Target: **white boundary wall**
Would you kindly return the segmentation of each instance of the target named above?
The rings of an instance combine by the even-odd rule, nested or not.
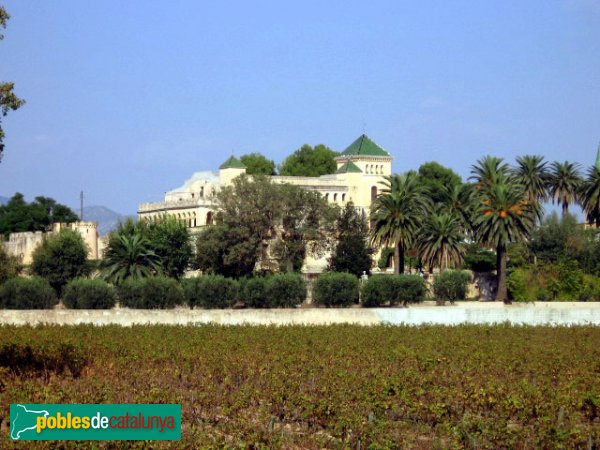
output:
[[[359,308],[337,309],[312,308],[259,310],[253,309],[231,310],[192,310],[185,308],[178,308],[170,310],[138,310],[123,308],[117,308],[110,310],[68,310],[64,309],[44,310],[0,310],[0,324],[33,325],[44,323],[63,325],[71,325],[88,323],[98,325],[116,324],[126,326],[141,324],[198,325],[209,323],[232,325],[248,324],[253,325],[323,325],[341,323],[368,325],[388,324],[397,325],[405,324],[414,326],[426,324],[455,325],[466,323],[475,324],[490,324],[507,322],[513,324],[540,325],[593,325],[600,326],[600,303],[543,302],[507,305],[491,302],[466,302],[440,307],[427,302],[423,305],[417,305],[406,308]]]

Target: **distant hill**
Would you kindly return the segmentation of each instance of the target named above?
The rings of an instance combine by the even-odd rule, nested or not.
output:
[[[6,197],[0,196],[0,205],[4,205],[4,204],[8,203],[9,199],[10,198]]]
[[[88,206],[83,208],[83,217],[85,221],[95,221],[98,225],[98,231],[100,235],[105,235],[114,230],[120,222],[130,218],[137,220],[137,216],[133,215],[123,215],[103,206]]]

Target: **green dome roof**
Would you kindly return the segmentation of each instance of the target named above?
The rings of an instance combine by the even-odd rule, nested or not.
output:
[[[221,169],[226,169],[231,168],[242,169],[246,169],[246,166],[239,160],[232,155],[218,168]]]
[[[354,141],[348,148],[342,152],[341,156],[377,156],[390,157],[392,156],[381,147],[369,138],[366,134],[362,134],[359,138]]]

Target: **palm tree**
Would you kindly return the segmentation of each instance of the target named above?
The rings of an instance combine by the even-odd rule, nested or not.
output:
[[[450,266],[461,262],[465,251],[464,239],[465,237],[461,229],[461,220],[455,215],[448,213],[432,213],[425,221],[419,241],[419,249],[422,259],[432,267],[437,266],[443,271]]]
[[[526,241],[535,225],[535,221],[539,214],[539,204],[530,202],[526,190],[517,177],[509,173],[508,168],[501,164],[495,164],[499,173],[486,173],[487,177],[483,180],[478,177],[485,172],[483,168],[490,167],[483,159],[477,163],[485,166],[474,166],[472,170],[473,176],[478,183],[477,208],[474,222],[475,234],[479,242],[496,248],[497,258],[497,287],[496,300],[510,303],[507,293],[506,278],[507,248],[509,243]]]
[[[465,235],[466,234],[471,234],[473,227],[473,218],[474,200],[476,192],[473,184],[469,183],[464,183],[462,184],[445,186],[445,194],[444,205],[441,210],[442,212],[446,212],[460,219],[459,223]]]
[[[589,168],[587,176],[581,187],[580,197],[584,211],[586,214],[588,222],[591,224],[595,223],[596,227],[600,228],[600,167],[594,166]]]
[[[105,252],[105,257],[102,264],[102,275],[105,280],[116,284],[120,284],[127,279],[132,278],[140,278],[147,277],[162,273],[162,268],[160,262],[160,258],[150,249],[148,240],[137,233],[132,235],[116,233],[110,236],[108,245]]]
[[[475,188],[479,190],[486,186],[490,186],[504,181],[509,174],[509,165],[503,162],[502,158],[491,156],[489,155],[477,161],[476,165],[472,166],[471,174],[473,175],[469,178],[476,180]]]
[[[548,195],[547,191],[549,175],[547,169],[547,163],[542,156],[536,155],[525,155],[516,158],[517,165],[513,170],[514,175],[518,177],[524,188],[530,203],[540,203],[548,200]],[[540,207],[540,212],[543,210]],[[542,217],[537,218],[541,220]]]
[[[561,204],[563,218],[568,214],[569,205],[579,201],[578,194],[580,190],[582,180],[580,174],[580,165],[566,161],[564,163],[554,162],[552,163],[549,176],[549,190],[553,203]]]
[[[410,172],[405,174],[387,177],[386,183],[390,191],[384,191],[372,204],[370,236],[372,244],[380,246],[394,246],[394,274],[404,273],[404,252],[411,244],[421,226],[424,214],[428,206],[428,200],[425,194],[425,189],[419,184],[416,173]]]

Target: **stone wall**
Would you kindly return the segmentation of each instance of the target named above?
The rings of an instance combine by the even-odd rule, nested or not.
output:
[[[377,325],[384,324],[416,326],[426,324],[455,325],[467,323],[472,324],[491,324],[507,322],[516,325],[551,325],[555,326],[586,325],[600,326],[600,303],[540,302],[533,304],[515,304],[507,306],[500,303],[488,302],[466,302],[451,306],[436,306],[428,302],[423,305],[412,306],[408,308],[359,308],[337,309],[314,308],[259,310],[192,310],[185,308],[178,308],[171,310],[135,310],[124,308],[117,308],[110,310],[67,310],[63,309],[27,311],[7,310],[0,310],[0,324],[29,325],[44,323],[64,325],[88,324],[101,325],[117,324],[124,326],[143,324],[196,325],[211,323],[230,325],[250,324],[255,325],[323,325],[341,323],[365,325]]]

